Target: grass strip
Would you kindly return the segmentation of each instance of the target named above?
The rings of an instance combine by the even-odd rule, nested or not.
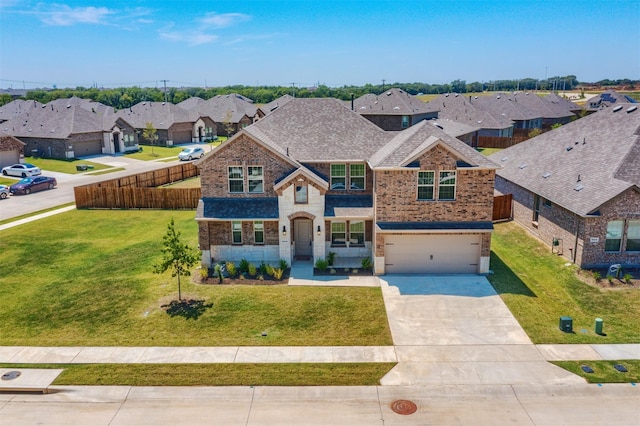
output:
[[[53,385],[156,386],[372,386],[380,384],[380,379],[397,364],[390,363],[279,363],[277,364],[0,364],[1,368],[20,369],[34,368],[49,369],[64,369],[63,373],[54,381]]]
[[[599,360],[597,361],[553,361],[552,363],[568,371],[584,378],[590,383],[635,383],[640,382],[640,360]],[[625,373],[617,371],[613,366],[617,364],[622,364],[628,371]],[[585,365],[591,367],[594,373],[585,373],[581,367]]]
[[[53,207],[41,210],[31,213],[23,215],[0,221],[0,225],[31,217],[35,216],[52,211],[58,210],[62,208],[70,206],[75,205],[75,202],[71,202],[69,203],[63,204]]]

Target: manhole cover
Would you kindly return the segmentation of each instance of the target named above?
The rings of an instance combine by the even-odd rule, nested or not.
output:
[[[21,372],[19,371],[9,371],[11,372],[4,373],[1,377],[2,380],[12,380],[18,378],[21,374]]]
[[[409,415],[414,413],[418,410],[416,404],[408,400],[397,400],[391,403],[391,408],[395,413],[403,415]]]

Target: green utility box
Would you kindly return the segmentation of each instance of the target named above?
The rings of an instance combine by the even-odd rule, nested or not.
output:
[[[595,333],[599,335],[602,335],[603,333],[603,319],[599,318],[596,318],[595,321]]]
[[[573,331],[572,326],[572,318],[568,316],[562,316],[561,318],[560,316],[559,326],[560,330],[567,333],[571,333]]]

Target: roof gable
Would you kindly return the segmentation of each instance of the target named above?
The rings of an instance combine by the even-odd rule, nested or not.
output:
[[[379,95],[371,94],[364,95],[354,100],[354,111],[363,115],[413,115],[433,113],[437,111],[433,106],[427,104],[421,100],[398,88],[392,88]]]

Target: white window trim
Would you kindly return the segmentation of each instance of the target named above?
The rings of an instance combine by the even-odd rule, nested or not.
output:
[[[362,191],[366,190],[366,174],[367,176],[366,168],[366,164],[364,163],[350,163],[349,166],[349,189],[352,190],[358,191]],[[353,177],[351,167],[356,165],[361,166],[362,166],[363,171],[363,175],[361,176],[354,176],[359,179],[362,178],[363,180],[363,185],[362,189],[356,189],[352,188],[352,181]]]
[[[247,190],[246,192],[250,194],[260,194],[265,192],[264,166],[258,165],[250,165],[246,167],[247,183]],[[250,189],[250,182],[252,181],[256,181],[259,180],[262,182],[262,191],[256,192],[251,192]],[[249,169],[252,168],[261,168],[262,174],[261,172],[260,179],[252,179],[251,174],[250,176]]]
[[[244,181],[244,167],[241,165],[231,165],[229,166],[228,167],[228,174],[227,178],[228,184],[228,192],[231,193],[235,194],[244,193],[245,186]],[[231,188],[231,183],[232,181],[236,182],[237,181],[241,181],[242,183],[242,191],[232,191]],[[234,168],[238,168],[241,170],[242,174],[241,178],[231,178],[231,169]]]
[[[437,195],[437,201],[455,201],[457,196],[457,170],[439,170],[438,173],[438,177],[437,184],[438,182]],[[453,185],[449,184],[441,185],[441,173],[453,173],[455,177],[455,182]],[[449,188],[453,186],[453,198],[441,199],[440,194],[441,187]]]
[[[623,244],[623,239],[625,231],[625,220],[612,220],[607,222],[607,227],[605,231],[605,245],[604,249],[605,253],[620,253],[622,250]],[[622,226],[620,232],[619,238],[608,238],[608,234],[609,224],[613,222],[620,222]],[[619,241],[617,250],[606,250],[607,240],[615,240]]]
[[[241,245],[243,244],[242,225],[242,221],[232,221],[231,224],[231,241],[232,245]],[[237,224],[235,223],[239,224],[240,241],[239,242],[235,242],[234,235],[235,232],[237,232],[234,228],[234,224]]]
[[[265,234],[264,221],[254,221],[253,225],[254,235],[254,244],[257,245],[264,245],[265,243]],[[256,236],[258,232],[262,232],[262,242],[258,242]],[[258,229],[258,224],[261,228],[262,229]]]
[[[350,221],[349,224],[349,245],[358,246],[356,247],[361,247],[365,245],[366,231],[366,224],[364,220],[357,220],[355,221]],[[351,241],[353,240],[352,235],[353,233],[362,234],[362,242],[361,244],[356,241],[355,243]],[[352,226],[355,224],[362,224],[362,231],[352,231]]]
[[[341,189],[332,189],[335,190],[346,190],[347,182],[347,164],[345,163],[331,163],[330,166],[330,189],[333,188],[334,182],[334,178],[339,179],[344,179],[344,184],[345,188]],[[344,166],[344,175],[334,175],[333,172],[333,166],[337,166],[339,165]]]
[[[346,246],[348,234],[348,230],[346,221],[332,221],[331,224],[331,241],[330,241],[332,246],[340,246],[338,247]],[[342,232],[335,232],[335,234],[344,234],[344,243],[334,243],[334,236],[333,238],[334,233],[333,226],[335,224],[343,224],[344,226],[344,231]]]
[[[434,170],[419,170],[417,175],[416,176],[417,191],[416,196],[418,201],[434,201],[436,196],[436,188],[435,179],[436,175]],[[426,173],[433,173],[433,183],[429,185],[419,183],[420,179],[420,174],[421,172]],[[432,189],[432,198],[428,199],[429,198],[419,198],[419,189],[422,187],[431,187]]]
[[[298,185],[294,184],[293,186],[294,194],[294,204],[308,204],[309,202],[309,186],[306,184],[302,185]],[[297,188],[300,187],[304,187],[306,188],[305,195],[305,200],[303,201],[298,201],[298,193]]]

